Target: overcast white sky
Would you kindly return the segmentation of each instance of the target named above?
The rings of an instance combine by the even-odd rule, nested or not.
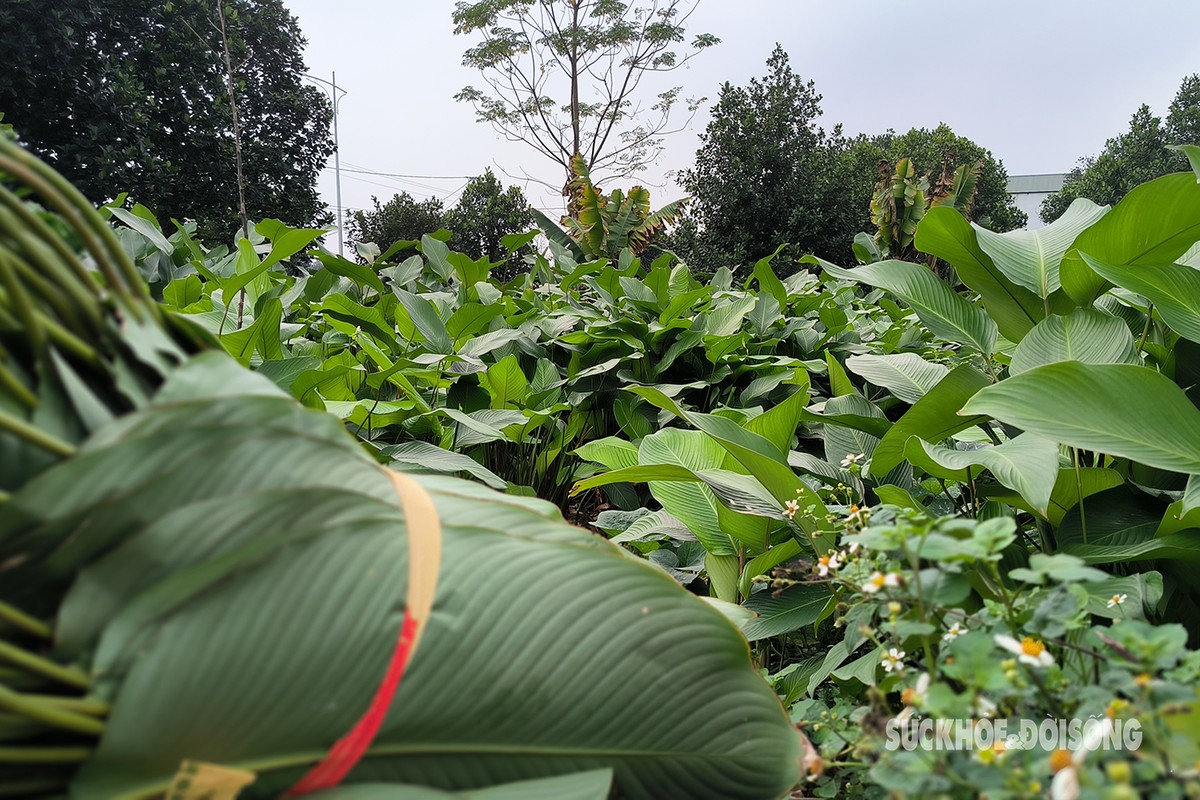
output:
[[[1183,76],[1200,70],[1200,3],[1195,0],[909,0],[702,0],[689,25],[689,33],[710,32],[723,39],[671,78],[686,95],[710,98],[687,130],[668,139],[664,157],[639,179],[653,190],[655,207],[682,194],[668,176],[691,165],[708,109],[725,80],[739,86],[766,72],[765,62],[776,40],[790,53],[793,70],[814,82],[823,97],[824,127],[841,122],[848,134],[935,126],[943,121],[1002,158],[1010,175],[1068,171],[1080,155],[1098,152],[1106,139],[1126,129],[1130,115],[1144,102],[1162,116]],[[453,95],[467,84],[480,84],[478,74],[460,65],[462,54],[475,38],[453,35],[451,0],[285,0],[309,41],[306,57],[309,72],[327,78],[336,69],[338,84],[349,90],[339,109],[343,208],[356,209],[405,189],[416,197],[439,196],[451,206],[466,179],[491,165],[506,185],[525,172],[562,185],[556,166],[526,146],[504,142],[488,125],[475,122],[471,106],[453,101]],[[533,183],[523,186],[534,205],[562,208],[556,195]],[[324,198],[334,206],[332,159],[319,184]],[[443,177],[410,179],[351,173],[347,169]]]

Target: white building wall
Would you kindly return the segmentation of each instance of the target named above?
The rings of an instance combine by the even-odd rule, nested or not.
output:
[[[1050,196],[1050,192],[1043,193],[1022,193],[1013,195],[1015,205],[1027,214],[1029,220],[1024,228],[1031,231],[1045,226],[1040,217],[1041,205],[1044,199]]]

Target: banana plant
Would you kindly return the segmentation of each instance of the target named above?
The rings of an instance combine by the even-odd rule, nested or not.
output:
[[[870,201],[870,217],[877,230],[873,241],[883,256],[904,259],[912,254],[912,246],[918,224],[928,208],[927,196],[929,191],[928,175],[917,177],[910,159],[902,158],[891,169],[886,161],[880,163],[880,177]]]
[[[932,208],[943,207],[954,210],[968,221],[977,189],[978,178],[983,165],[981,160],[973,165],[962,165],[950,172],[950,164],[944,164],[940,177],[931,186],[929,174],[917,177],[911,159],[902,158],[892,167],[885,161],[880,163],[880,176],[869,205],[871,220],[876,228],[875,236],[856,241],[860,262],[869,263],[887,258],[912,261],[919,255],[914,245],[919,223]]]
[[[678,222],[687,200],[677,200],[651,212],[649,190],[635,185],[627,193],[618,188],[607,195],[592,182],[587,164],[582,156],[576,155],[571,162],[573,177],[569,184],[571,215],[563,218],[564,230],[534,208],[534,217],[551,240],[568,247],[579,261],[592,261],[603,258],[617,263],[622,252],[628,250],[635,255],[640,254],[666,226]]]

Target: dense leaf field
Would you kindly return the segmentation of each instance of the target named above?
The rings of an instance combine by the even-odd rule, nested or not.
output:
[[[319,797],[438,797],[519,798],[882,797],[927,793],[957,797],[1186,797],[1200,793],[1200,592],[1192,578],[1200,553],[1200,185],[1194,173],[1172,174],[1137,187],[1112,209],[1081,200],[1040,231],[989,232],[947,205],[928,209],[912,237],[923,263],[863,257],[858,265],[767,257],[745,273],[572,245],[560,230],[505,283],[494,261],[449,250],[446,230],[337,257],[317,245],[322,232],[265,220],[232,246],[199,241],[191,224],[166,224],[123,198],[96,211],[45,166],[4,141],[0,154],[0,520],[0,796],[152,797],[170,789],[185,759],[255,772],[242,797],[278,796],[364,717],[422,581],[437,593],[409,667],[343,786]],[[887,721],[917,715],[939,719],[1137,719],[1141,748],[1060,755],[1043,750],[905,751],[885,747]],[[397,497],[393,472],[413,476],[440,529],[440,566],[419,570],[413,507]],[[529,250],[533,233],[505,238],[514,260]]]

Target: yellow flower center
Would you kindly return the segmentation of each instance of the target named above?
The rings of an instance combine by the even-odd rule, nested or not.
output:
[[[1148,673],[1143,673],[1134,677],[1133,680],[1136,685],[1143,688],[1149,685],[1152,680],[1152,676]]]
[[[1073,764],[1071,751],[1059,748],[1052,752],[1049,758],[1050,767],[1052,772],[1057,773]]]
[[[1046,649],[1044,643],[1031,637],[1024,637],[1021,642],[1021,648],[1023,653],[1027,656],[1034,658],[1039,657]]]
[[[902,703],[907,706],[914,706],[919,702],[920,696],[914,688],[907,688],[903,690],[901,697]]]
[[[874,587],[879,588],[883,587],[886,579],[884,575],[880,574],[870,578],[870,582]]]

